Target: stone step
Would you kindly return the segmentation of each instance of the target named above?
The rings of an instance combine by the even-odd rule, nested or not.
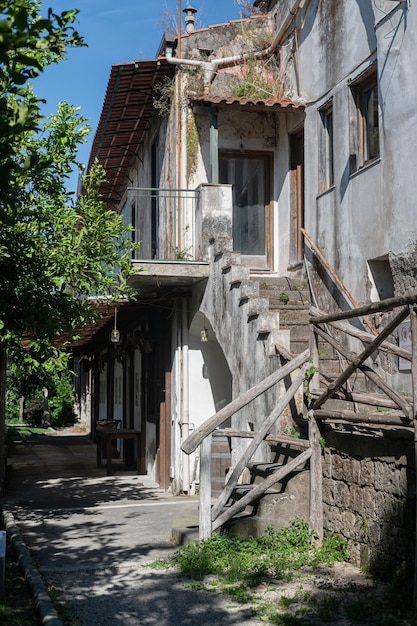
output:
[[[283,326],[286,325],[290,326],[299,325],[303,325],[310,326],[309,321],[309,317],[308,310],[304,309],[291,309],[284,307],[280,307],[276,309],[270,306],[270,310],[279,310],[281,321]]]
[[[303,280],[297,281],[290,279],[292,278],[273,275],[266,275],[252,274],[253,278],[255,278],[260,282],[261,288],[268,289],[284,291],[304,291],[309,293],[308,285]]]
[[[254,507],[250,506],[241,514],[235,517],[225,526],[229,531],[245,536],[258,536],[265,533],[267,528],[271,527],[275,530],[279,530],[290,524],[295,517],[308,521],[309,517],[309,471],[305,470],[296,473],[289,479],[283,492],[275,491],[267,492]]]
[[[268,310],[268,311],[261,313],[258,318],[258,325],[257,330],[258,334],[267,334],[275,330],[280,330],[280,317],[279,313]]]
[[[282,347],[287,353],[291,353],[290,329],[275,329],[270,332],[268,337],[267,342],[266,352],[268,356],[273,357],[280,356],[280,347]]]
[[[229,251],[222,254],[221,259],[219,259],[221,264],[222,270],[224,270],[233,266],[234,265],[241,265],[241,254],[238,252]]]
[[[210,241],[211,250],[211,254],[212,254],[215,261],[220,260],[225,253],[229,252],[233,252],[233,248],[232,237],[218,237],[215,239]]]
[[[311,305],[310,297],[308,292],[303,292],[283,290],[264,289],[260,284],[260,291],[261,295],[269,297],[271,302],[275,306],[297,306],[300,308],[304,308],[309,309]]]
[[[222,272],[225,278],[229,281],[230,285],[238,284],[249,279],[249,268],[239,265],[232,265],[225,268]]]
[[[255,297],[259,297],[260,293],[259,287],[259,283],[250,279],[246,280],[246,279],[241,282],[240,290],[241,289],[239,298],[241,301],[250,298]]]
[[[249,467],[252,479],[252,484],[256,485],[262,483],[263,480],[279,469],[285,466],[284,462],[268,463],[254,462]],[[291,477],[300,471],[303,471],[303,467],[300,468],[290,473],[284,480],[277,483],[275,490],[280,492]],[[294,451],[294,455],[288,455],[288,458],[291,460],[299,454],[299,451]]]
[[[247,300],[248,310],[248,317],[255,317],[269,312],[269,301],[267,298],[257,297],[252,297]]]

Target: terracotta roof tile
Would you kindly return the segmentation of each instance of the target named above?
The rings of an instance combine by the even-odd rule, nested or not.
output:
[[[261,98],[251,98],[228,96],[199,96],[191,98],[191,103],[199,104],[211,104],[219,106],[224,105],[229,106],[264,109],[267,108],[272,108],[276,110],[284,109],[287,110],[304,109],[304,105],[293,101],[287,97],[284,97],[280,99],[270,98],[263,99]]]

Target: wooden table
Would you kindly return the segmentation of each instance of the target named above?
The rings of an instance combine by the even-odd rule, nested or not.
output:
[[[107,475],[112,475],[113,473],[112,462],[113,448],[112,441],[119,439],[131,439],[136,440],[137,446],[137,473],[140,474],[140,448],[141,432],[137,430],[129,429],[99,428],[96,431],[97,467],[101,467],[102,459],[102,445],[104,442],[106,453],[106,463]]]

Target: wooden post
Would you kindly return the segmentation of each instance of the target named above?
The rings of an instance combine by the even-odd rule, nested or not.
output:
[[[310,465],[310,506],[309,523],[311,528],[317,532],[320,543],[323,538],[323,514],[322,491],[322,472],[321,457],[320,434],[318,426],[314,416],[314,412],[311,407],[311,401],[307,399],[308,407],[307,415],[309,422],[309,441],[311,450]],[[319,362],[318,337],[314,325],[310,325],[310,331],[309,344],[312,363],[315,370],[309,382],[309,390],[315,388],[319,383]]]
[[[347,289],[344,284],[329,263],[317,246],[313,241],[304,228],[300,228],[302,233],[308,242],[312,250],[320,260],[321,262],[330,274],[335,282],[352,305],[352,306],[356,308],[359,306],[353,297]],[[364,315],[363,321],[368,327],[371,332],[376,336],[379,334],[368,318]]]
[[[311,448],[310,467],[310,520],[309,518],[310,527],[317,532],[320,543],[323,538],[323,507],[322,484],[322,451],[320,443],[320,432],[314,417],[314,411],[309,411],[309,439]]]
[[[414,306],[410,306],[410,323],[412,339],[412,364],[411,362],[412,373],[413,410],[414,432],[415,466],[415,470],[417,473],[417,314]],[[417,543],[416,545],[415,552],[413,593],[414,607],[417,608]],[[417,486],[416,488],[415,494],[416,502],[415,508],[416,514],[416,537],[417,535]]]
[[[200,482],[199,491],[200,495],[199,500],[199,537],[200,541],[209,538],[211,535],[212,530],[211,515],[211,453],[212,435],[208,435],[201,443],[200,450]]]

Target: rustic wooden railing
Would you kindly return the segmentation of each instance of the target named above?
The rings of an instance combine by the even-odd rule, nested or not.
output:
[[[321,459],[321,452],[318,429],[313,416],[309,423],[309,440],[303,440],[272,434],[270,432],[305,380],[310,352],[306,350],[299,355],[293,358],[268,377],[244,393],[214,415],[195,431],[182,445],[183,451],[190,455],[200,444],[200,506],[199,533],[200,539],[205,539],[253,502],[257,500],[272,486],[286,477],[290,473],[310,460],[311,491],[310,496],[310,525],[322,538],[322,501],[321,484],[322,480]],[[231,496],[242,474],[262,441],[290,444],[293,449],[301,451],[298,455],[283,466],[277,469],[240,499],[232,504],[228,505]],[[218,430],[231,416],[297,369],[299,370],[290,386],[280,399],[278,403],[257,432],[238,431],[229,429]],[[251,440],[241,457],[236,463],[217,502],[212,503],[211,484],[211,448],[212,436],[225,435],[232,437],[243,437]]]
[[[414,433],[415,458],[417,464],[417,294],[413,293],[372,303],[350,310],[327,315],[316,308],[311,308],[311,334],[310,345],[312,360],[316,370],[310,382],[309,398],[310,396],[309,416],[315,420],[326,420],[350,423],[397,425],[410,428]],[[396,390],[377,371],[369,357],[378,350],[411,361],[412,397],[407,397]],[[320,359],[318,347],[319,338],[332,346],[348,363],[347,367],[332,380],[327,376],[320,376]],[[395,315],[378,334],[374,328],[371,334],[352,325],[345,320],[356,318],[363,318],[388,311],[396,311]],[[411,340],[411,351],[406,351],[387,339],[408,316],[410,318]],[[350,391],[345,384],[351,375],[360,370],[382,393],[367,393],[363,391]],[[354,410],[343,408],[339,410],[326,409],[325,402],[331,398],[354,403]],[[350,351],[343,340],[347,335],[361,340],[365,348],[358,354]],[[417,608],[417,547],[416,545],[414,577],[414,604]],[[377,411],[372,413],[358,409],[358,405],[365,405],[377,407]],[[380,406],[393,411],[380,414]],[[417,533],[417,489],[416,491],[416,535]],[[339,340],[333,336],[334,329],[338,331]]]
[[[328,315],[313,307],[310,311],[311,332],[310,349],[315,372],[311,379],[309,393],[313,398],[310,411],[316,419],[330,417],[329,413],[340,419],[357,422],[361,420],[370,423],[390,423],[411,425],[415,411],[412,398],[407,398],[386,381],[374,365],[370,357],[379,350],[412,361],[416,342],[414,336],[412,353],[400,348],[395,344],[387,340],[404,320],[410,316],[414,317],[417,294],[396,298],[392,298],[378,302],[374,302],[359,308]],[[347,367],[332,380],[327,376],[320,376],[320,360],[318,346],[319,339],[323,340],[348,362]],[[396,309],[400,310],[382,329],[376,336],[357,328],[342,320],[361,317]],[[326,401],[332,398],[348,402],[398,410],[402,415],[374,415],[367,413],[361,416],[354,411],[342,408],[335,416],[335,410],[329,411],[324,408]],[[382,393],[369,393],[362,391],[353,392],[346,388],[345,383],[359,369]],[[359,354],[350,350],[347,346],[346,335],[359,340],[366,346]],[[333,336],[332,328],[338,330],[339,340]]]

